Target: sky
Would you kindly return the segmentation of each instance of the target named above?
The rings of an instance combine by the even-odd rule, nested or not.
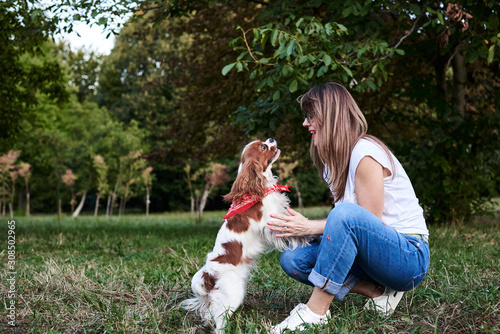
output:
[[[108,55],[113,47],[115,39],[113,33],[106,39],[108,32],[104,31],[101,26],[95,25],[91,27],[82,22],[74,22],[74,31],[69,34],[62,34],[54,36],[56,41],[62,40],[69,43],[73,51],[82,48],[82,47],[89,51],[94,51],[97,53]],[[79,37],[76,32],[80,33]]]

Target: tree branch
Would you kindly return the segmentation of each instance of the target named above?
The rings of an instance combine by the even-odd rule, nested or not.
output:
[[[408,32],[408,33],[401,37],[397,44],[393,47],[396,48],[403,42],[404,38],[405,39],[412,34],[417,24],[420,19],[424,14],[426,12],[425,10],[427,6],[428,3],[424,3],[422,7],[421,8],[421,12],[414,22],[411,28]]]

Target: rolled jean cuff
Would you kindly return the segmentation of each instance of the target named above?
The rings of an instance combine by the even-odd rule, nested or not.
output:
[[[318,273],[313,269],[308,277],[308,279],[314,286],[318,287],[322,290],[335,296],[336,299],[340,301],[344,298],[346,294],[350,292],[351,288],[358,284],[360,280],[360,278],[352,274],[348,274],[346,280],[343,284],[339,284],[334,282]]]

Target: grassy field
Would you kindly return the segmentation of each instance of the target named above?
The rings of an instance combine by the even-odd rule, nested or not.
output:
[[[0,313],[0,332],[14,333],[211,333],[210,328],[203,325],[197,317],[178,308],[177,304],[188,296],[191,277],[204,262],[206,253],[211,250],[224,212],[208,212],[200,224],[190,214],[170,214],[145,216],[127,216],[122,219],[83,217],[77,219],[65,218],[59,227],[55,216],[39,216],[15,219],[16,253],[15,298],[9,300],[8,242],[8,219],[2,218],[0,228],[0,269],[2,297],[2,309]],[[332,318],[328,327],[311,329],[308,333],[500,333],[500,217],[478,217],[474,224],[467,227],[447,227],[431,226],[431,268],[426,278],[418,288],[406,294],[394,315],[386,319],[371,312],[363,311],[364,297],[349,294],[342,302],[334,301],[331,306]],[[266,333],[266,327],[282,320],[297,303],[307,301],[311,288],[295,282],[284,274],[279,265],[279,253],[272,252],[262,256],[248,287],[248,293],[243,307],[238,310],[230,322],[228,333]],[[17,326],[10,328],[7,307],[11,300],[15,301]],[[325,216],[329,208],[314,208],[303,211],[309,218]]]

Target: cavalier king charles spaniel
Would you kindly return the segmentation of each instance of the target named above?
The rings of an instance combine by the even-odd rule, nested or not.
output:
[[[191,286],[194,294],[193,298],[182,301],[181,306],[185,309],[198,312],[203,319],[210,323],[215,323],[215,333],[224,333],[223,329],[227,320],[243,302],[246,292],[247,282],[249,278],[253,263],[262,252],[270,248],[282,250],[288,247],[295,248],[300,245],[306,245],[310,241],[310,237],[275,238],[276,232],[269,229],[267,225],[271,214],[288,214],[286,208],[289,204],[289,198],[281,191],[289,191],[287,186],[281,186],[277,184],[277,177],[273,176],[271,169],[273,163],[279,158],[280,154],[276,141],[270,138],[264,142],[257,140],[246,145],[242,153],[237,176],[230,193],[224,196],[225,201],[232,203],[230,208],[217,235],[214,248],[207,256],[205,265],[193,276]]]

